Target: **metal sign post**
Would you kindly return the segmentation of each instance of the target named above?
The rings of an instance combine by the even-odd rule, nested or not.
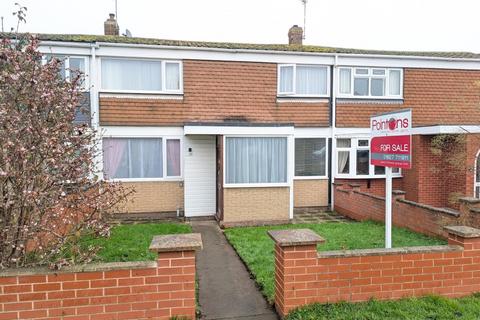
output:
[[[411,137],[410,133],[411,127],[411,110],[407,109],[378,115],[371,117],[370,124],[372,138],[370,145],[370,161],[372,165],[381,166],[385,166],[385,174],[386,176],[385,183],[385,248],[392,248],[392,168],[398,168],[411,169]]]

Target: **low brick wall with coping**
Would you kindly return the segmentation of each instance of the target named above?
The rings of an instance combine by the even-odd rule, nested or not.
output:
[[[158,254],[157,261],[108,263],[69,267],[56,272],[45,268],[19,269],[11,269],[0,271],[0,319],[96,319],[169,319],[173,316],[185,317],[195,319],[196,308],[195,285],[195,251],[202,248],[201,234],[181,234],[177,235],[155,236],[149,249]]]
[[[394,190],[392,196],[392,221],[394,225],[408,228],[414,231],[428,235],[439,236],[446,238],[447,234],[443,227],[447,225],[470,225],[476,227],[480,227],[480,199],[465,197],[459,199],[460,205],[460,211],[447,208],[437,208],[432,206],[405,200],[405,192],[400,190]],[[369,220],[384,221],[385,215],[385,198],[380,196],[360,191],[360,185],[352,183],[347,184],[335,183],[335,210],[339,213],[357,220]]]
[[[357,250],[317,252],[317,244],[326,241],[310,229],[284,230],[267,231],[275,243],[275,307],[280,316],[284,317],[293,309],[311,303],[332,303],[342,301],[360,302],[374,298],[383,300],[430,294],[436,294],[449,297],[459,297],[480,291],[480,230],[470,227],[456,226],[445,228],[449,236],[447,246],[406,247],[402,248]]]

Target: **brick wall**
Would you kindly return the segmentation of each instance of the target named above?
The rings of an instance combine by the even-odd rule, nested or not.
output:
[[[321,207],[328,206],[328,192],[329,184],[327,179],[319,180],[314,180],[309,179],[305,180],[294,180],[294,207]]]
[[[0,272],[0,319],[154,319],[169,319],[173,316],[184,316],[195,320],[195,248],[177,251],[172,248],[173,252],[159,252],[157,261],[152,262],[112,263],[74,267],[56,272],[44,269],[10,270]]]
[[[377,178],[375,179],[335,179],[335,182],[347,186],[350,184],[354,185],[358,185],[361,191],[380,196],[385,196],[385,178]],[[392,178],[392,185],[393,189],[399,189],[403,190],[403,178]]]
[[[410,69],[404,69],[404,98],[403,103],[380,103],[368,101],[363,102],[337,101],[337,127],[369,127],[369,119],[372,114],[388,112],[407,107],[412,109],[412,120],[415,126],[446,124],[456,125],[461,124],[480,124],[480,91],[477,84],[480,79],[480,71],[458,70]]]
[[[184,195],[183,182],[174,181],[170,182],[163,181],[157,182],[124,182],[123,185],[127,188],[134,188],[135,193],[130,196],[128,202],[117,210],[120,213],[137,213],[160,212],[173,212],[179,209],[184,209]]]
[[[241,224],[252,224],[268,222],[289,222],[290,192],[288,187],[260,187],[258,188],[224,188],[224,211],[222,224],[226,226]]]
[[[296,307],[315,302],[324,303],[332,303],[342,301],[360,302],[373,298],[381,300],[398,299],[403,297],[436,294],[448,297],[459,297],[480,291],[480,230],[466,227],[453,227],[449,232],[449,246],[413,247],[406,248],[335,251],[317,253],[316,243],[324,241],[310,229],[269,231],[275,242],[275,305],[278,312],[283,317]]]
[[[414,231],[429,235],[440,236],[446,236],[442,226],[446,225],[457,224],[473,215],[470,211],[458,211],[450,209],[439,208],[403,199],[405,194],[401,191],[400,194],[394,194],[392,198],[392,221],[394,225],[408,228]],[[384,221],[385,215],[385,199],[384,197],[371,194],[360,191],[358,187],[352,188],[348,186],[337,186],[335,189],[335,210],[340,213],[356,220],[367,220]],[[479,227],[480,225],[474,225]]]
[[[286,102],[277,102],[277,64],[269,63],[205,61],[197,60],[183,60],[184,80],[184,95],[178,99],[152,98],[100,97],[100,125],[182,125],[186,122],[203,121],[219,122],[228,120],[271,123],[293,123],[297,126],[329,126],[329,101],[310,103],[290,101]]]

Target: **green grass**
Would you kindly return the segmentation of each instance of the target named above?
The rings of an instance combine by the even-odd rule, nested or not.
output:
[[[293,311],[287,316],[286,320],[320,320],[324,319],[333,320],[355,320],[412,319],[425,320],[480,319],[480,295],[478,294],[468,297],[455,299],[451,299],[435,296],[430,296],[419,298],[408,298],[395,301],[380,301],[372,300],[367,302],[357,303],[350,303],[344,302],[333,304],[314,304],[303,307]]]
[[[278,229],[291,229],[308,228],[313,230],[326,239],[326,242],[318,246],[319,251],[351,249],[378,248],[384,247],[384,225],[370,221],[362,222],[305,224],[259,227],[233,228],[224,230],[227,238],[247,265],[254,276],[257,283],[266,297],[272,302],[274,294],[274,258],[273,254],[274,244],[267,234],[267,230]],[[392,242],[394,247],[414,246],[447,244],[444,240],[428,237],[405,229],[393,227],[393,231]]]
[[[191,227],[185,224],[171,223],[157,223],[155,224],[147,224],[121,225],[113,227],[109,238],[86,238],[82,241],[82,245],[89,245],[100,246],[101,248],[96,259],[99,262],[113,262],[136,261],[143,261],[154,260],[158,256],[148,250],[153,236],[158,235],[186,233],[191,232]]]

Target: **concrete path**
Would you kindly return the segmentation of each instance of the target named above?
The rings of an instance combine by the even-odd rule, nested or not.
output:
[[[192,221],[193,232],[201,233],[204,247],[197,255],[197,271],[199,283],[199,301],[203,319],[227,319],[278,320],[277,314],[269,306],[257,288],[249,273],[233,249],[228,243],[215,221]]]

